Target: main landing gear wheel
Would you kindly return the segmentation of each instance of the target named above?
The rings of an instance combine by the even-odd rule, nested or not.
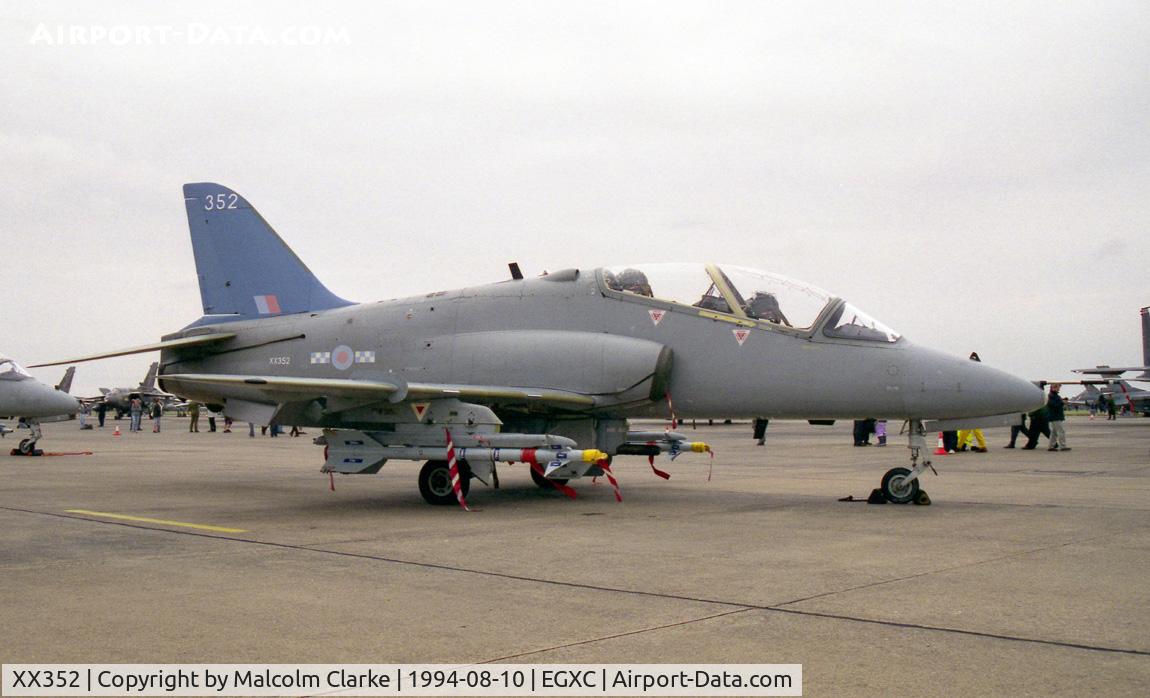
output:
[[[881,484],[881,491],[888,501],[899,504],[914,502],[919,495],[920,487],[918,479],[908,480],[911,472],[908,468],[897,467],[889,470],[884,474]]]
[[[534,483],[541,488],[549,488],[553,487],[552,483],[559,485],[566,485],[569,480],[567,479],[548,479],[541,474],[533,467],[529,467],[529,472]]]
[[[453,491],[448,463],[444,461],[429,461],[424,464],[419,474],[418,482],[420,493],[427,502],[434,505],[446,505],[458,503]],[[461,492],[464,496],[468,495],[470,483],[470,470],[465,462],[458,462]]]

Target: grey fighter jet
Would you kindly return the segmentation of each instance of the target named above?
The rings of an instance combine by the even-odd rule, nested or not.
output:
[[[114,410],[116,419],[120,419],[130,408],[130,402],[133,397],[140,397],[145,404],[150,404],[153,399],[158,397],[166,404],[177,400],[176,396],[156,389],[156,380],[158,372],[159,362],[152,362],[145,377],[137,387],[100,388],[101,396],[81,398],[85,402],[97,405],[102,402],[110,409]]]
[[[545,276],[358,305],[329,292],[242,195],[215,183],[185,184],[184,193],[204,316],[156,343],[81,359],[161,350],[160,386],[182,397],[216,406],[237,420],[324,428],[325,472],[376,473],[389,459],[426,461],[417,480],[423,497],[431,503],[451,503],[474,479],[497,482],[496,463],[526,462],[540,487],[607,472],[614,456],[707,451],[673,430],[642,431],[631,427],[631,418],[754,417],[817,419],[879,418],[909,420],[911,466],[891,468],[882,479],[882,491],[891,501],[907,502],[919,495],[919,477],[929,466],[923,420],[961,420],[1026,412],[1043,404],[1043,395],[1033,384],[986,365],[919,346],[845,300],[810,285],[772,273],[727,264],[658,264],[563,270]],[[452,450],[461,462],[457,479],[448,462]]]
[[[1150,391],[1134,387],[1121,378],[1123,374],[1133,371],[1142,371],[1140,375],[1129,380],[1141,382],[1150,381],[1150,307],[1142,307],[1140,311],[1142,334],[1143,366],[1111,367],[1103,364],[1092,368],[1074,369],[1074,372],[1086,375],[1095,375],[1099,378],[1069,382],[1092,386],[1103,386],[1099,389],[1120,408],[1129,405],[1132,411],[1142,412],[1144,416],[1150,416]]]
[[[74,367],[69,368],[60,384],[55,387],[44,384],[34,378],[14,360],[0,355],[0,417],[19,418],[29,428],[29,435],[22,439],[13,454],[33,455],[37,453],[36,445],[42,434],[39,424],[43,420],[76,414],[79,406],[78,400],[67,393],[74,373]],[[0,434],[10,433],[9,429],[0,424]]]

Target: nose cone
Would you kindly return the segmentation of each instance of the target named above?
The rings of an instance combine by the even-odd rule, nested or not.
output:
[[[922,347],[910,347],[906,392],[907,410],[918,418],[945,419],[976,417],[1028,412],[1041,406],[1044,401],[1043,392],[1030,382],[984,364]]]
[[[55,415],[73,415],[78,411],[79,403],[76,398],[68,394],[58,390],[53,390],[52,401],[52,409],[60,411],[52,413]]]
[[[34,380],[29,379],[18,383],[19,392],[11,396],[9,410],[12,415],[30,418],[42,418],[75,414],[78,410],[78,402],[74,397]]]

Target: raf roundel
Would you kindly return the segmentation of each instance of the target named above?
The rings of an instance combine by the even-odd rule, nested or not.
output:
[[[339,370],[345,370],[351,367],[354,362],[354,353],[347,345],[341,345],[332,350],[331,357],[331,362],[333,366]]]

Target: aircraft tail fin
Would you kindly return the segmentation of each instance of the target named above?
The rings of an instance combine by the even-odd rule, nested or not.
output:
[[[1150,367],[1150,307],[1144,307],[1140,309],[1142,336],[1143,366]],[[1140,380],[1150,380],[1150,370],[1146,370],[1137,378]]]
[[[158,362],[153,362],[150,366],[148,371],[144,379],[140,384],[139,389],[142,391],[153,391],[155,387],[159,364]]]
[[[76,369],[76,366],[69,366],[65,372],[60,382],[56,385],[56,389],[66,393],[70,392],[71,387]]]
[[[205,316],[236,316],[232,318],[213,317],[212,321],[255,318],[344,307],[352,303],[335,295],[316,277],[250,203],[232,190],[216,183],[190,183],[184,185],[183,190],[203,308]]]

